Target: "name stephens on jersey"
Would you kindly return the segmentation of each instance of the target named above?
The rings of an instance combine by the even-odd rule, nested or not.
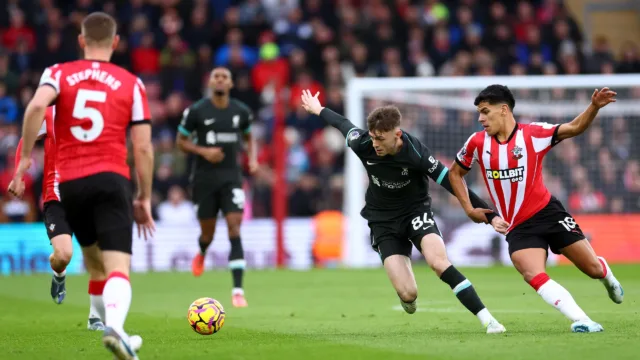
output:
[[[77,86],[80,82],[88,80],[94,80],[109,86],[112,90],[116,91],[121,87],[122,83],[106,71],[99,69],[85,69],[85,70],[77,72],[67,76],[65,78],[69,86]]]

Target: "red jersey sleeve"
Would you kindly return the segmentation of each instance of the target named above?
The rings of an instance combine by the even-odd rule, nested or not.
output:
[[[476,132],[470,136],[461,149],[458,153],[455,160],[457,164],[466,170],[470,170],[473,164],[477,159],[477,155]]]
[[[41,77],[39,82],[39,86],[48,85],[54,88],[57,94],[61,93],[60,92],[60,85],[61,69],[57,64],[52,66],[45,69]]]
[[[552,124],[543,122],[535,122],[528,125],[529,132],[535,152],[538,153],[545,152],[549,150],[561,141],[557,141],[557,133],[560,125],[556,124]]]
[[[151,118],[146,90],[146,89],[141,79],[137,78],[133,88],[133,94],[132,115],[131,122],[135,124],[140,123],[149,122]]]

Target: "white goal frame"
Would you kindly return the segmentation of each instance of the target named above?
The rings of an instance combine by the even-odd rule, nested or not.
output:
[[[368,92],[376,92],[375,98],[385,97],[389,100],[393,100],[395,91],[412,91],[427,90],[432,92],[439,90],[454,90],[467,89],[475,93],[492,84],[502,84],[512,89],[589,88],[600,88],[606,86],[615,90],[616,87],[640,87],[640,74],[619,74],[615,75],[573,75],[551,76],[485,76],[463,77],[424,77],[402,78],[354,78],[349,81],[345,94],[346,104],[346,117],[357,127],[366,128],[363,102]],[[367,253],[372,251],[365,241],[366,227],[359,214],[364,204],[365,190],[362,185],[367,173],[357,157],[352,151],[347,149],[345,163],[345,176],[343,212],[345,219],[342,264],[349,267],[367,267]],[[638,108],[638,104],[621,105],[628,111]],[[472,99],[467,108],[471,111],[475,110]],[[583,109],[585,104],[568,104],[568,106],[580,105]]]

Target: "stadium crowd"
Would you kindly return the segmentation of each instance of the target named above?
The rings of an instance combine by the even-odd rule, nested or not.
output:
[[[203,96],[209,71],[215,66],[227,66],[234,74],[235,88],[232,95],[248,104],[257,115],[253,128],[259,147],[260,170],[254,177],[246,179],[252,217],[263,217],[271,215],[271,189],[276,186],[272,169],[273,103],[276,96],[286,96],[287,186],[290,216],[311,216],[324,209],[339,209],[342,205],[344,140],[318,118],[307,115],[298,104],[302,88],[321,92],[322,101],[337,112],[344,113],[344,86],[353,77],[410,77],[428,78],[433,76],[614,73],[640,72],[640,51],[637,44],[627,43],[619,54],[613,53],[606,37],[596,37],[590,53],[585,53],[581,30],[558,0],[521,1],[355,0],[156,0],[104,1],[6,0],[0,9],[0,221],[27,221],[39,219],[43,153],[40,148],[28,180],[29,194],[24,201],[11,198],[5,191],[14,171],[13,158],[20,134],[22,114],[45,66],[80,58],[76,38],[82,17],[97,9],[114,15],[119,21],[121,40],[112,60],[145,80],[153,118],[156,159],[155,195],[156,215],[162,220],[177,222],[193,220],[187,185],[191,160],[174,147],[176,130],[185,106]],[[558,145],[547,160],[545,177],[553,193],[574,212],[640,212],[640,143],[631,140],[640,138],[639,119],[622,117],[601,118],[584,137]],[[442,160],[450,162],[469,134],[478,130],[475,113],[406,104],[399,106],[408,122],[407,129],[419,135]],[[456,200],[435,191],[435,202],[450,202],[454,207],[434,207],[446,214],[449,208],[457,209]],[[545,100],[545,93],[517,92],[517,101]],[[574,101],[585,97],[580,91],[546,94]],[[529,118],[521,121],[565,121],[571,119]],[[476,191],[486,195],[483,184],[475,179]],[[280,85],[286,90],[275,94],[275,85]]]

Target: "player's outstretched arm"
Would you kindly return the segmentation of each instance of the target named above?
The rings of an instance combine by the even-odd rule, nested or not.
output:
[[[312,96],[309,90],[303,90],[301,97],[302,103],[302,107],[309,113],[320,116],[323,120],[333,127],[339,130],[346,138],[349,132],[356,127],[351,121],[331,110],[322,106],[318,98],[319,92]]]
[[[610,103],[615,102],[617,93],[605,87],[600,90],[596,89],[592,95],[591,102],[587,109],[570,122],[562,124],[558,127],[556,141],[559,141],[577,136],[583,133],[591,124],[597,115],[599,110]]]

